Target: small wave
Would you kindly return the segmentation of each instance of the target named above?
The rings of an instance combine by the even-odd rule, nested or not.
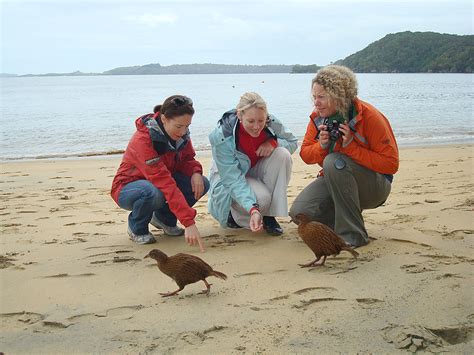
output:
[[[48,154],[33,156],[21,156],[1,157],[0,160],[3,161],[8,161],[31,160],[36,160],[59,159],[80,158],[93,157],[106,156],[123,154],[125,150],[109,150],[111,151],[95,152],[71,153],[64,154],[62,153],[56,153]]]

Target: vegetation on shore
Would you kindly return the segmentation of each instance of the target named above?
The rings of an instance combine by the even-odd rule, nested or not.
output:
[[[381,39],[372,43],[365,48],[341,60],[336,61],[335,64],[344,65],[359,73],[471,73],[474,69],[474,35],[463,35],[443,34],[432,32],[413,32],[407,31],[387,35]],[[106,75],[159,75],[182,74],[232,74],[255,73],[316,73],[321,66],[315,64],[309,65],[233,65],[205,63],[201,64],[179,64],[164,66],[156,63],[139,66],[123,67],[116,68],[100,73],[83,73],[79,71],[71,73],[56,73],[19,75],[1,73],[0,77],[57,76],[83,76]]]
[[[408,31],[389,35],[371,44],[362,50],[335,63],[344,65],[359,73],[432,73],[471,73],[474,69],[474,35],[467,35],[463,36],[430,32],[412,32]]]

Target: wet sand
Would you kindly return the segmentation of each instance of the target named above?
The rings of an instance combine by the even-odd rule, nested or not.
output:
[[[411,350],[472,354],[474,345],[473,250],[473,145],[402,148],[400,172],[396,174],[391,195],[385,205],[375,210],[363,211],[371,242],[358,250],[360,257],[355,260],[345,251],[336,257],[329,257],[323,267],[300,269],[297,264],[311,261],[314,255],[299,238],[295,226],[284,218],[278,219],[286,232],[280,237],[240,230],[224,230],[207,213],[206,198],[198,202],[198,224],[207,249],[204,254],[186,244],[183,238],[166,237],[152,227],[158,244],[139,246],[129,240],[126,231],[127,212],[118,208],[109,196],[110,184],[120,161],[119,156],[70,160],[49,160],[3,163],[1,170],[0,240],[1,318],[0,350],[7,354],[40,353],[213,353],[396,353]],[[175,290],[177,285],[158,270],[152,260],[142,258],[155,247],[170,255],[180,252],[195,254],[229,276],[226,281],[215,278],[207,279],[213,285],[209,296],[196,294],[205,286],[202,282],[189,285],[176,297],[162,298],[158,293]],[[318,167],[305,165],[295,153],[289,201],[318,174]],[[209,168],[209,154],[204,154],[201,160],[205,168]]]

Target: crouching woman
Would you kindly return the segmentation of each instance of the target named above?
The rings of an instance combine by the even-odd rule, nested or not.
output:
[[[162,105],[156,106],[154,112],[139,117],[136,121],[137,130],[131,138],[113,182],[111,193],[112,197],[121,208],[131,211],[128,217],[128,233],[131,239],[139,244],[155,243],[155,239],[149,231],[149,224],[164,231],[165,235],[174,236],[184,235],[189,245],[199,245],[203,251],[203,245],[199,231],[195,223],[196,210],[191,207],[209,190],[209,182],[202,174],[202,166],[195,158],[195,152],[191,142],[188,128],[191,123],[194,112],[192,99],[181,95],[173,95],[165,100]],[[176,225],[178,219],[184,227],[184,230]]]
[[[258,93],[249,92],[242,95],[236,108],[224,113],[217,126],[209,136],[212,149],[212,161],[209,178],[211,187],[208,202],[209,212],[223,227],[234,228],[247,228],[255,232],[264,228],[269,235],[281,235],[284,231],[274,217],[288,217],[287,188],[290,180],[292,165],[291,154],[297,149],[297,139],[283,125],[276,117],[268,114],[266,103]]]

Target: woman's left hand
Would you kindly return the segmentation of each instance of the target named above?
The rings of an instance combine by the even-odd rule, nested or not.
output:
[[[201,174],[199,173],[194,173],[191,177],[191,184],[192,190],[194,194],[194,198],[197,200],[201,197],[204,191],[204,187],[203,178]]]
[[[258,147],[256,151],[256,155],[262,157],[269,157],[275,148],[270,141],[271,140],[267,140]]]
[[[351,130],[347,124],[347,122],[343,123],[345,124],[340,124],[339,129],[342,134],[342,140],[343,146],[349,145],[348,144],[351,142],[352,138],[352,132]]]

